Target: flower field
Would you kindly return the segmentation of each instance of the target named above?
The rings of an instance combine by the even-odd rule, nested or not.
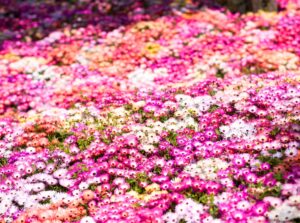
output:
[[[242,14],[231,13],[221,8],[217,9],[207,8],[190,12],[179,10],[172,4],[170,13],[164,13],[164,8],[151,8],[153,14],[144,13],[142,8],[135,4],[129,12],[110,15],[111,7],[108,0],[88,7],[73,8],[72,3],[62,3],[58,8],[49,1],[42,1],[34,7],[29,1],[11,7],[20,12],[4,18],[0,17],[0,79],[0,223],[72,223],[261,223],[300,222],[300,1],[279,0],[279,12],[262,12]]]

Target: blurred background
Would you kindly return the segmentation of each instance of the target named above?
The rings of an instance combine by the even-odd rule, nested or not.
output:
[[[11,39],[18,39],[28,41],[40,39],[44,37],[54,30],[59,28],[70,27],[75,28],[90,25],[99,25],[102,29],[107,30],[113,29],[118,26],[128,24],[138,18],[149,19],[154,19],[159,16],[174,12],[174,10],[180,11],[186,13],[191,13],[196,10],[206,7],[219,9],[223,7],[227,10],[234,12],[245,13],[251,11],[257,11],[262,9],[268,11],[273,11],[280,10],[275,0],[0,0],[0,41]]]

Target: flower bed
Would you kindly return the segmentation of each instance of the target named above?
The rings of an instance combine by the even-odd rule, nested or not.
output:
[[[171,223],[226,222],[230,223],[300,222],[300,84],[300,4],[296,1],[279,1],[283,10],[277,13],[266,13],[262,12],[239,15],[217,10],[206,9],[190,14],[174,10],[166,15],[147,17],[138,6],[133,5],[134,13],[127,15],[128,22],[122,20],[124,14],[106,18],[105,22],[97,23],[99,19],[91,17],[93,9],[86,9],[82,22],[91,25],[80,27],[60,26],[58,21],[64,21],[62,11],[56,11],[57,24],[42,29],[40,37],[28,32],[36,19],[30,16],[31,8],[24,3],[21,18],[27,18],[26,28],[17,27],[19,37],[10,37],[3,42],[0,57],[0,222],[36,223],[75,222],[85,223],[100,222],[106,223],[125,222]],[[45,6],[41,5],[47,13],[53,9],[51,4]],[[112,29],[106,29],[111,18],[114,24]]]

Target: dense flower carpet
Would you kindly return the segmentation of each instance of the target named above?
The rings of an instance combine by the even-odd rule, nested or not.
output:
[[[61,19],[71,10],[67,5],[54,8],[41,6],[41,15],[32,16],[30,5],[19,5],[23,15],[0,25],[0,32],[6,35],[0,50],[0,222],[35,223],[60,223],[67,222],[94,223],[239,223],[300,222],[300,3],[296,1],[279,1],[282,9],[275,13],[260,12],[241,15],[207,8],[191,13],[178,10],[151,19],[138,8],[125,19],[121,16],[98,18],[91,16],[95,7],[83,10],[77,20],[91,23],[82,27],[71,26],[59,27]],[[103,11],[110,5],[96,5]],[[105,24],[112,24],[112,29],[106,29]]]

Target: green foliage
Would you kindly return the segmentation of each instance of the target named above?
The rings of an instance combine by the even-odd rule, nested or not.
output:
[[[211,105],[208,111],[208,112],[212,112],[216,111],[219,107],[220,106],[213,104],[215,105]]]
[[[163,159],[168,160],[172,159],[172,157],[169,152],[169,150],[160,150],[158,153],[159,156],[165,158]]]
[[[56,139],[60,142],[64,142],[65,139],[70,136],[74,134],[73,133],[65,131],[61,130],[63,131],[56,131],[53,133],[48,134],[47,137],[50,142],[55,139]]]
[[[188,190],[184,192],[184,193],[187,198],[190,198],[199,203],[206,204],[209,202],[209,195],[205,193],[201,192],[196,192],[191,189]]]
[[[150,178],[148,176],[145,172],[140,172],[142,173],[138,173],[136,176],[136,179],[140,182],[150,182]]]
[[[129,184],[132,190],[136,191],[137,193],[141,194],[145,192],[145,189],[139,185],[139,181],[136,179],[130,179],[132,178],[126,180]]]
[[[153,170],[154,173],[156,174],[160,174],[162,170],[162,168],[158,166],[155,166]]]
[[[222,134],[221,131],[217,128],[216,130],[215,128],[215,133],[219,136],[223,135]]]
[[[125,110],[129,111],[132,110],[133,107],[132,104],[127,104],[125,105],[124,106]]]
[[[76,172],[70,177],[73,179],[77,179],[78,177],[78,173]]]
[[[175,212],[175,210],[177,203],[173,202],[171,202],[170,205],[169,210],[173,212]]]
[[[209,213],[215,218],[219,216],[219,211],[218,207],[214,204],[214,195],[205,193],[203,192],[196,192],[191,189],[189,189],[185,191],[184,194],[186,197],[190,198],[199,203],[201,203],[208,206],[209,208]]]
[[[274,154],[278,151],[274,149],[270,150],[268,150],[268,153],[273,154]]]
[[[62,192],[67,192],[68,190],[68,189],[60,185],[46,185],[48,186],[44,189],[47,191],[51,191]]]
[[[268,163],[273,167],[281,163],[282,161],[283,160],[275,157],[265,156],[260,155],[258,158],[261,162],[266,162]]]
[[[215,218],[219,217],[220,212],[219,214],[219,209],[215,204],[211,204],[213,205],[210,205],[209,211],[210,215],[214,217]]]
[[[52,201],[50,200],[52,199],[48,198],[44,200],[38,203],[42,204],[48,204]]]
[[[1,158],[0,159],[0,167],[1,167],[5,166],[8,162],[7,158],[3,157]]]
[[[281,187],[277,186],[274,187],[268,188],[263,192],[264,193],[259,194],[258,199],[262,200],[264,198],[269,196],[278,197],[280,196],[281,192]]]
[[[79,139],[77,140],[77,144],[79,148],[81,151],[87,149],[88,146],[93,142],[94,138],[94,136],[92,135],[85,139]]]
[[[217,91],[216,91],[212,89],[211,88],[208,92],[209,95],[212,96],[216,95]]]
[[[274,176],[275,179],[280,182],[283,182],[284,178],[283,180],[283,174],[281,173],[275,173]]]
[[[102,142],[108,145],[111,143],[111,140],[107,138],[102,138],[102,140],[101,138]]]
[[[98,185],[96,184],[90,184],[88,188],[89,189],[93,191],[95,191]]]
[[[276,135],[278,135],[280,133],[281,129],[277,127],[275,127],[270,133],[270,134],[272,137],[276,137]]]
[[[177,133],[173,132],[169,132],[169,134],[167,138],[166,139],[168,142],[174,146],[177,146]]]
[[[216,76],[218,78],[222,78],[223,80],[225,76],[225,72],[221,69],[217,69]]]
[[[167,116],[161,116],[160,118],[159,116],[159,121],[161,121],[163,123],[169,119],[169,117]]]

